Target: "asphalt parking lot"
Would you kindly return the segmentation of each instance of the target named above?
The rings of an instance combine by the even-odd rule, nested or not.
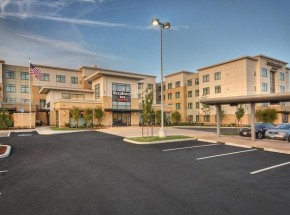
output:
[[[0,160],[0,214],[18,215],[45,214],[79,214],[168,214],[267,214],[289,214],[290,208],[290,155],[275,153],[254,149],[250,149],[198,141],[192,141],[150,145],[136,145],[124,142],[123,137],[92,131],[88,132],[48,135],[28,135],[24,136],[12,135],[8,138],[0,138],[0,142],[12,145],[12,154],[7,158]]]

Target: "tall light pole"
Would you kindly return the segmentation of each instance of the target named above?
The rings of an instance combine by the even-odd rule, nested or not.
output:
[[[161,73],[161,127],[159,131],[159,137],[166,137],[166,132],[164,128],[164,104],[163,87],[163,37],[162,33],[163,29],[169,29],[170,27],[170,23],[168,22],[160,22],[158,18],[154,18],[153,20],[152,18],[151,24],[154,26],[160,26],[160,30],[161,34],[160,33],[161,45],[161,56],[160,54],[161,60],[161,69],[160,67]]]

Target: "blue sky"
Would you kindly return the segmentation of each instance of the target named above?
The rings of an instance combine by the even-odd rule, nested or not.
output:
[[[160,30],[151,26],[151,19],[156,17],[163,21],[169,21],[172,28],[163,32],[164,75],[183,70],[195,72],[199,68],[246,55],[252,56],[262,54],[285,61],[290,63],[290,0],[284,0],[53,0],[0,0],[0,58],[8,64],[27,65],[30,57],[32,63],[78,69],[82,66],[90,66],[94,64],[104,68],[160,76]]]

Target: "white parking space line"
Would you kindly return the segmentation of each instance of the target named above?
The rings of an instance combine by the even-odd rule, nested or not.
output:
[[[208,144],[206,145],[202,145],[196,146],[184,147],[176,148],[166,149],[162,151],[164,152],[172,151],[181,150],[195,148],[205,147],[212,146],[220,146],[220,144]]]
[[[0,171],[0,173],[5,173],[9,170],[2,170],[4,171]]]
[[[250,150],[246,150],[233,152],[229,153],[214,155],[205,157],[197,158],[197,160],[201,160],[206,159],[218,157],[231,155],[236,154],[248,152],[255,151],[258,149],[252,149]]]
[[[288,165],[290,164],[290,162],[285,162],[287,163],[284,163],[276,165],[262,169],[255,171],[254,171],[249,174],[255,174],[266,171],[276,168],[283,166]]]

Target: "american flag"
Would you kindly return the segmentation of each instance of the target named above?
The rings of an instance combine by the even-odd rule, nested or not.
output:
[[[40,79],[42,74],[40,70],[37,69],[34,65],[30,63],[30,74],[32,74],[39,80]]]

